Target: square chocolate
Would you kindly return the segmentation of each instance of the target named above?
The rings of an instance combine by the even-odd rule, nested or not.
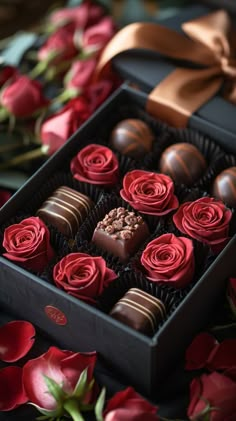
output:
[[[158,326],[166,317],[166,311],[164,303],[162,301],[140,289],[136,288],[130,288],[126,293],[114,306],[110,312],[110,316],[132,328],[149,336],[153,336],[157,330]]]
[[[134,212],[129,211],[122,207],[112,209],[107,215],[106,215],[102,221],[98,222],[93,234],[92,241],[94,243],[100,248],[120,258],[123,263],[127,262],[131,256],[135,254],[144,241],[146,240],[150,233],[147,225],[141,216],[137,216]]]
[[[93,204],[92,200],[87,196],[69,187],[65,186],[61,186],[55,190],[49,198],[45,201],[37,212],[37,216],[38,216],[45,222],[50,224],[54,226],[64,235],[70,238],[74,236],[78,230],[78,229],[89,213]]]

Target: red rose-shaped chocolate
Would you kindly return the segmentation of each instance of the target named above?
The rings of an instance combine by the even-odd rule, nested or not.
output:
[[[169,176],[141,170],[133,170],[126,174],[123,180],[123,188],[120,192],[121,197],[135,209],[143,213],[152,215],[161,216],[166,214],[177,208],[179,204],[177,197],[174,194],[174,184]]]
[[[47,265],[54,256],[55,254],[50,243],[50,232],[44,222],[37,217],[31,217],[23,220],[19,224],[14,224],[6,228],[4,232],[3,246],[7,252],[2,255],[27,269],[41,272]]]
[[[229,224],[232,217],[232,212],[226,207],[222,201],[209,197],[204,197],[191,202],[187,202],[181,205],[173,217],[173,220],[177,228],[182,232],[199,241],[209,245],[215,253],[216,252],[221,251],[226,244],[229,238],[228,236],[229,230]]]
[[[82,40],[81,45],[82,49],[87,53],[91,52],[98,53],[102,50],[115,33],[116,29],[115,28],[114,20],[109,16],[107,16],[102,19],[95,25],[92,26],[85,30],[82,36]]]
[[[50,101],[44,97],[42,87],[40,83],[35,80],[31,80],[28,76],[24,75],[13,79],[13,81],[8,86],[4,88],[1,94],[1,105],[5,108],[12,114],[17,117],[28,117],[38,110],[48,105]]]
[[[38,54],[38,60],[41,61],[47,60],[54,64],[62,63],[61,62],[72,58],[77,54],[77,50],[74,44],[74,36],[75,28],[74,24],[70,23],[56,30],[47,40],[43,46],[39,49]]]
[[[63,258],[54,266],[53,273],[53,278],[56,286],[68,293],[82,300],[90,303],[94,303],[97,296],[99,296],[103,291],[104,287],[108,286],[110,282],[111,282],[118,277],[113,270],[107,268],[105,260],[101,257],[93,257],[85,253],[70,253]]]
[[[129,420],[134,421],[139,421],[143,420],[148,421],[158,421],[159,419],[157,412],[158,408],[149,403],[149,402],[140,396],[132,387],[129,387],[124,390],[117,392],[108,402],[104,412],[104,421],[125,421]]]
[[[110,186],[114,185],[118,182],[119,174],[119,165],[118,160],[112,150],[107,147],[101,145],[95,144],[90,144],[79,151],[79,153],[72,159],[70,167],[73,177],[80,181],[99,185]]]
[[[178,288],[184,287],[191,281],[193,277],[195,264],[193,244],[191,240],[184,237],[177,237],[173,234],[167,233],[151,241],[146,247],[141,256],[141,263],[146,271],[146,275],[149,280],[159,282],[164,281],[169,283]]]
[[[48,155],[51,155],[57,151],[69,138],[88,117],[91,113],[89,106],[89,104],[83,97],[79,97],[68,102],[66,106],[62,108],[59,112],[55,114],[46,120],[44,122],[41,127],[41,143],[49,148]]]
[[[187,413],[190,420],[208,419],[210,421],[232,421],[236,419],[236,382],[225,376],[216,372],[214,372],[209,375],[204,374],[199,378],[193,379],[190,388],[190,402]],[[203,418],[204,413],[208,415],[207,417]]]

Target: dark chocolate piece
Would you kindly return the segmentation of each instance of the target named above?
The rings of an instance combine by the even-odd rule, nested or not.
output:
[[[151,336],[157,331],[158,326],[166,317],[166,311],[164,303],[160,300],[145,292],[137,288],[130,288],[127,292],[115,305],[111,310],[110,315],[114,318],[136,330],[145,334]]]
[[[150,151],[151,151],[154,138],[154,135],[148,125],[143,121],[139,119],[126,119],[118,123],[114,128],[111,135],[110,143],[113,148],[122,154],[130,157],[135,159],[139,159],[143,157],[143,155]]]
[[[184,184],[190,186],[194,184],[203,174],[207,168],[207,164],[205,159],[203,155],[194,145],[186,143],[178,143],[170,146],[162,153],[159,165],[161,172],[168,175],[178,184]]]
[[[227,205],[232,207],[236,207],[236,167],[230,167],[221,172],[216,178],[213,183],[212,190],[212,192],[213,196],[217,198],[222,200]]]
[[[61,186],[53,192],[51,196],[45,201],[37,212],[37,216],[38,216],[45,222],[55,226],[58,230],[60,232],[67,237],[73,237],[76,233],[81,224],[87,216],[91,209],[93,203],[89,197],[77,191],[66,186]]]
[[[93,234],[92,241],[100,248],[120,258],[121,262],[127,262],[132,255],[137,251],[142,243],[146,240],[149,235],[149,230],[147,225],[141,216],[138,216],[122,207],[111,210],[102,221],[98,222],[97,226]]]

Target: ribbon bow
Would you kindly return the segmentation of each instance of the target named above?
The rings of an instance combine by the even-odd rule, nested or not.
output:
[[[181,27],[186,34],[182,34],[158,24],[150,23],[134,23],[125,27],[116,34],[104,49],[97,67],[97,77],[105,73],[111,64],[111,60],[120,53],[133,49],[151,50],[169,58],[194,63],[198,68],[179,67],[170,74],[149,93],[147,104],[147,112],[160,118],[177,127],[183,127],[187,125],[189,117],[202,105],[218,92],[224,84],[224,97],[232,102],[236,103],[236,41],[229,16],[224,10],[219,10],[198,19],[184,23]]]

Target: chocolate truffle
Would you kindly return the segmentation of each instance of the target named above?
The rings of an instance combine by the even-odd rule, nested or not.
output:
[[[178,143],[172,145],[165,149],[161,156],[159,166],[161,172],[168,175],[178,184],[184,184],[187,186],[191,186],[202,176],[205,171],[207,167],[207,163],[203,155],[194,145],[187,143]]]
[[[116,150],[122,154],[130,157],[136,159],[141,159],[147,152],[151,151],[154,138],[154,135],[149,127],[146,123],[139,119],[125,119],[118,123],[114,128],[111,134],[110,145]]]
[[[226,169],[219,174],[213,182],[212,191],[213,196],[217,198],[222,200],[227,205],[232,207],[236,207],[236,165],[235,167],[231,167]]]
[[[136,216],[134,212],[133,213],[122,207],[111,210],[102,221],[98,222],[93,234],[92,241],[94,243],[100,248],[120,258],[121,262],[127,262],[132,255],[136,252],[142,243],[146,240],[149,235],[149,230],[147,225],[141,216]]]
[[[145,334],[152,337],[157,330],[158,326],[166,317],[166,311],[164,303],[160,300],[145,292],[137,288],[130,288],[127,292],[114,306],[110,312],[110,316],[131,327],[136,330]]]
[[[61,186],[55,190],[49,198],[45,201],[37,212],[37,216],[39,216],[43,221],[52,225],[56,227],[61,233],[67,237],[73,237],[77,231],[79,227],[89,213],[93,203],[89,197],[77,191],[66,186]]]

